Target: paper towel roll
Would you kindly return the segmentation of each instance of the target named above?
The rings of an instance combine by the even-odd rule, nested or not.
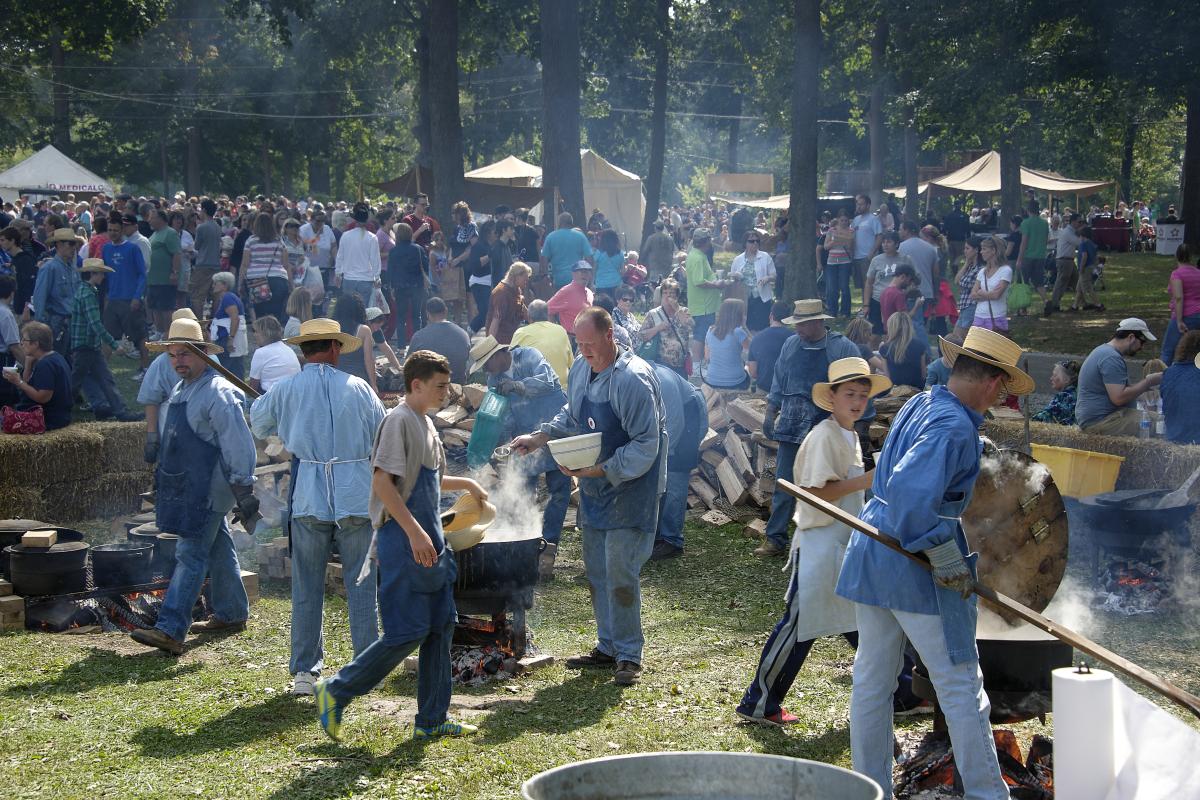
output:
[[[1054,733],[1054,779],[1056,800],[1093,800],[1106,797],[1115,779],[1114,732],[1114,682],[1110,673],[1097,670],[1082,674],[1074,668],[1058,668],[1052,672],[1052,693]]]

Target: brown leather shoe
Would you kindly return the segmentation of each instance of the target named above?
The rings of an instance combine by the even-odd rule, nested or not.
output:
[[[614,681],[615,685],[628,686],[636,684],[640,679],[642,672],[642,666],[635,662],[622,660],[617,663],[616,671],[614,677]]]
[[[786,555],[787,550],[769,539],[767,539],[758,547],[753,551],[754,555],[762,557],[782,557]]]
[[[617,665],[614,657],[602,652],[597,649],[593,649],[590,653],[582,655],[570,657],[564,662],[566,667],[572,669],[591,668],[595,667],[604,668],[611,668]]]
[[[161,630],[156,628],[147,630],[135,630],[131,632],[131,638],[138,643],[160,649],[173,655],[181,655],[184,650],[184,643],[174,639]]]
[[[190,628],[191,633],[203,633],[226,632],[232,633],[241,632],[246,629],[246,621],[227,622],[213,616],[205,620],[193,623]]]

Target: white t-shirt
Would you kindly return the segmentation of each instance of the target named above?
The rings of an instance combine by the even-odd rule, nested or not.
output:
[[[883,233],[883,226],[878,217],[869,212],[854,218],[851,225],[855,235],[855,242],[853,259],[863,259],[870,256],[875,244],[875,237]]]
[[[1004,293],[999,299],[991,300],[982,300],[977,303],[975,314],[995,320],[1007,320],[1007,286]],[[989,279],[985,270],[981,269],[977,277],[977,282],[981,289],[986,292],[995,290],[1003,282],[1007,282],[1011,285],[1013,276],[1012,267],[1003,264]]]
[[[257,349],[253,354],[250,369],[250,378],[258,380],[264,392],[268,391],[276,382],[299,372],[301,368],[297,357],[289,345],[282,341],[277,341]]]
[[[329,225],[323,225],[320,234],[315,234],[311,223],[306,223],[299,229],[299,236],[305,245],[306,253],[311,263],[319,269],[326,269],[332,266],[330,262],[330,254],[337,240]]]

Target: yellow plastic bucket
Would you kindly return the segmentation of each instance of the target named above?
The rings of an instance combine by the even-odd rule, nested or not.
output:
[[[1062,495],[1078,498],[1114,491],[1120,467],[1125,458],[1121,456],[1049,445],[1031,444],[1032,456],[1050,470],[1056,485]]]

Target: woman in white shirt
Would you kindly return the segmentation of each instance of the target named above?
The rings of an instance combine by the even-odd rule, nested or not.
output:
[[[299,361],[292,349],[283,340],[283,329],[274,315],[265,315],[256,319],[253,326],[258,347],[253,354],[250,367],[249,386],[262,394],[269,391],[276,382],[299,372],[301,368]]]
[[[980,251],[984,264],[977,276],[975,285],[970,296],[976,303],[973,325],[1007,333],[1009,328],[1006,298],[1009,286],[1012,280],[1012,268],[1004,263],[1005,242],[996,235],[982,240]]]
[[[774,299],[774,286],[777,272],[771,256],[759,249],[761,238],[757,231],[752,229],[745,235],[745,251],[735,257],[731,265],[731,277],[742,279],[748,298],[746,325],[750,331],[755,332],[765,329],[769,326],[770,309]]]

